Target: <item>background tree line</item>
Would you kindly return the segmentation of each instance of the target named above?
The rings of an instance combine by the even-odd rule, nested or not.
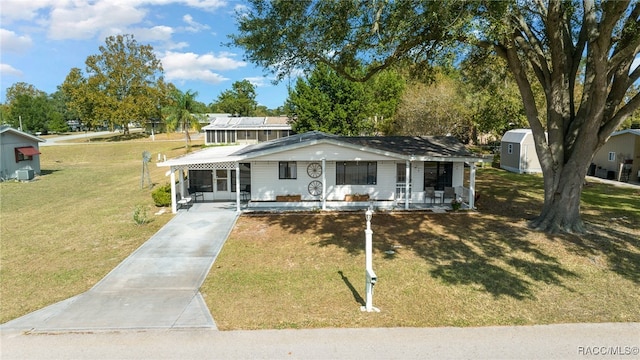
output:
[[[209,106],[196,100],[197,94],[190,91],[182,92],[173,84],[164,81],[162,65],[149,45],[139,44],[131,34],[106,37],[105,44],[99,47],[99,53],[88,57],[85,62],[85,69],[72,68],[63,82],[54,93],[49,95],[30,84],[18,82],[6,89],[6,102],[1,106],[0,122],[33,133],[62,132],[70,130],[68,121],[78,121],[83,129],[121,129],[127,134],[130,123],[142,123],[151,119],[161,119],[171,129],[184,129],[184,126],[198,127],[197,117],[176,116],[182,109],[195,113],[229,113],[236,116],[269,116],[283,114],[283,108],[271,109],[257,104],[255,86],[246,80],[234,82],[231,89],[223,92]]]

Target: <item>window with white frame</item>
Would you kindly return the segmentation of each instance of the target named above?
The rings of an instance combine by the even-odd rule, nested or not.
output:
[[[608,155],[608,161],[613,162],[616,160],[616,153],[614,152],[609,152]]]

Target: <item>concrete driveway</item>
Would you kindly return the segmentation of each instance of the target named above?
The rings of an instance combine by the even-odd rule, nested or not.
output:
[[[199,292],[200,287],[238,217],[233,203],[197,203],[188,211],[182,210],[150,239],[121,263],[89,291],[6,323],[0,326],[1,331],[14,330],[36,332],[132,329],[217,328]]]

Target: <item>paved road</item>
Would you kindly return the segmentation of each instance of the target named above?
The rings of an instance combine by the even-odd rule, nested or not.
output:
[[[64,143],[64,141],[68,141],[80,139],[87,139],[93,137],[103,136],[113,133],[109,131],[101,131],[99,132],[83,132],[71,135],[65,135],[47,138],[45,142],[39,144],[40,147],[44,146],[61,145],[69,145],[74,143]]]
[[[2,333],[0,355],[3,360],[14,359],[638,359],[638,347],[640,343],[640,323],[635,323],[621,324],[581,324],[511,327],[455,328],[392,328],[240,331],[190,330],[160,330],[26,335],[17,333]]]

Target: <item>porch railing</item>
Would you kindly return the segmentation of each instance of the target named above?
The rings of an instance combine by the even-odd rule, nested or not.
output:
[[[396,186],[396,190],[395,199],[398,200],[402,200],[406,199],[407,193],[406,184],[404,183],[397,183]],[[412,188],[411,189],[411,184],[409,184],[409,194],[411,194]],[[411,196],[409,196],[409,199],[411,199]]]

